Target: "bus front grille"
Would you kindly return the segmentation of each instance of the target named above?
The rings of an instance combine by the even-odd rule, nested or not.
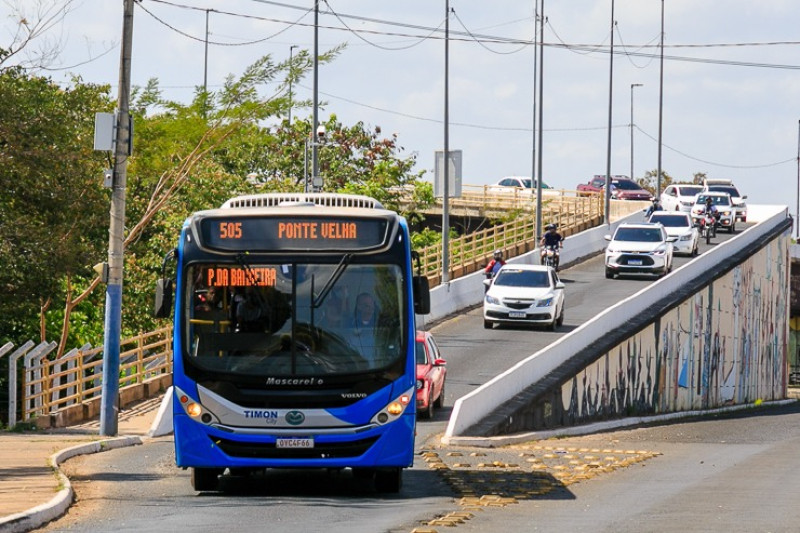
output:
[[[329,443],[315,443],[315,448],[276,448],[275,443],[259,443],[241,442],[225,439],[215,439],[215,443],[227,456],[242,458],[269,459],[322,459],[356,457],[363,455],[377,441],[378,437],[353,441]]]

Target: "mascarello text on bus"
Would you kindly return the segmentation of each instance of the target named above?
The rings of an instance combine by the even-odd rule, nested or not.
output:
[[[430,304],[427,278],[413,274],[408,226],[404,218],[364,196],[329,194],[273,194],[236,197],[219,208],[195,213],[184,222],[177,248],[166,256],[176,260],[174,279],[165,275],[156,286],[156,316],[168,317],[174,300],[174,440],[177,466],[191,469],[193,487],[199,491],[217,490],[225,469],[238,475],[270,468],[350,468],[356,476],[373,478],[377,492],[399,492],[403,469],[413,465],[415,425],[415,313],[428,313]]]

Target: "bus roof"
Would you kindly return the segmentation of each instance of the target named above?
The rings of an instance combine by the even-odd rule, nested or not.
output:
[[[383,209],[382,204],[373,198],[361,195],[329,193],[263,193],[259,194],[238,196],[228,200],[223,204],[221,208],[241,208],[291,206],[306,206],[315,205],[327,207],[340,207],[374,209]]]

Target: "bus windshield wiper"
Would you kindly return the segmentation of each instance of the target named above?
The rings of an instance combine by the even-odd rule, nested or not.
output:
[[[352,254],[344,254],[330,277],[320,291],[319,295],[314,300],[313,304],[314,309],[320,307],[323,302],[341,276],[352,259]]]

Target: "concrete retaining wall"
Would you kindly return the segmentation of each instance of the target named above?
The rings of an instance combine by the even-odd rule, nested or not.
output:
[[[778,225],[785,224],[788,214],[786,206],[761,206],[757,209],[751,209],[748,219],[756,221],[756,217],[763,222],[746,230],[724,244],[716,247],[639,292],[614,306],[552,344],[529,357],[469,394],[457,400],[443,440],[448,443],[461,436],[471,427],[489,415],[501,405],[515,397],[531,384],[539,381],[587,346],[603,338],[610,331],[620,328],[654,306],[665,295],[681,290],[686,282],[714,269],[722,259],[763,240]],[[594,235],[575,247],[588,252],[595,243],[599,243],[598,251],[603,249],[602,235],[608,232],[606,227],[590,231],[598,231],[599,235]],[[482,286],[478,297],[479,302],[482,295]],[[631,215],[640,219],[641,215]]]

